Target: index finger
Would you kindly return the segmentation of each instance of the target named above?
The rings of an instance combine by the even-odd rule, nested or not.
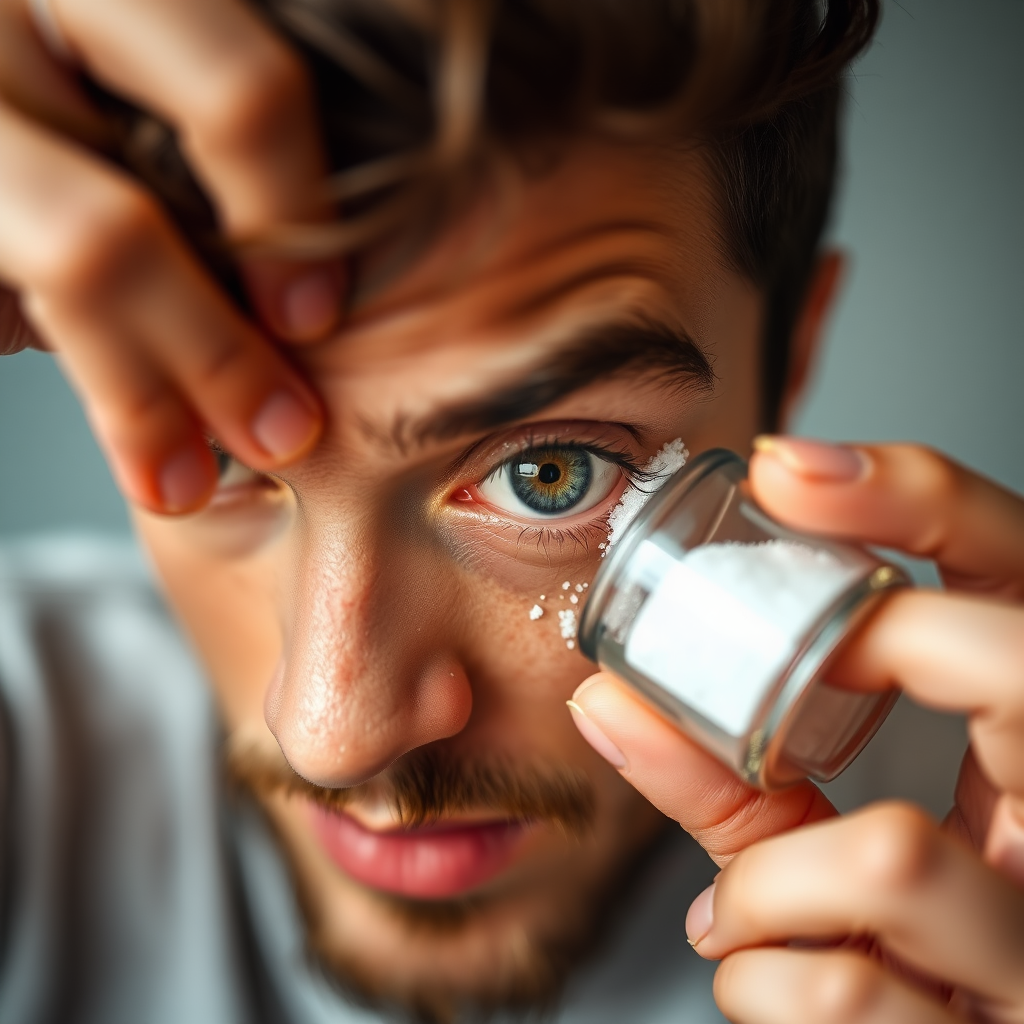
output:
[[[756,497],[771,515],[800,530],[843,537],[902,550],[913,555],[935,559],[949,584],[1010,597],[1024,597],[1024,500],[945,456],[924,447],[911,445],[830,445],[799,438],[760,438],[749,470]]]
[[[158,0],[141,4],[132,0],[50,0],[58,24],[76,55],[96,79],[169,122],[191,166],[214,202],[224,232],[235,240],[256,239],[278,224],[319,219],[330,214],[319,202],[327,166],[310,78],[302,59],[252,9],[237,0]],[[340,308],[341,272],[337,265],[302,265],[264,258],[247,260],[247,275],[259,312],[277,334],[299,341],[320,337],[335,324]]]

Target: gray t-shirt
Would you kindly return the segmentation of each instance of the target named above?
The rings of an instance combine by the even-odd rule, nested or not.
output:
[[[219,775],[217,723],[203,677],[162,604],[134,547],[128,542],[69,537],[0,546],[0,1020],[7,1024],[231,1024],[244,1021],[301,1024],[368,1024],[393,1017],[352,1003],[308,960],[291,883],[278,848],[255,808],[227,794]],[[703,962],[686,944],[683,923],[688,904],[714,875],[714,865],[681,831],[646,866],[627,911],[594,957],[570,979],[561,1006],[547,1018],[558,1024],[701,1024],[722,1020],[711,999],[713,965]]]

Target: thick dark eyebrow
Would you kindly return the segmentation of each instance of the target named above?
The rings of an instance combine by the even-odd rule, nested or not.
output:
[[[540,412],[565,397],[607,377],[627,371],[637,376],[663,372],[663,385],[679,390],[708,394],[713,390],[716,378],[708,357],[687,333],[653,322],[602,325],[578,335],[516,379],[472,400],[441,407],[421,417],[396,416],[386,440],[403,453],[426,444],[492,430]]]

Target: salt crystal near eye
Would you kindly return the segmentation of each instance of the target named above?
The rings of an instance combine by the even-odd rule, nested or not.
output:
[[[832,688],[822,681],[830,656],[890,588],[908,583],[904,573],[861,547],[794,533],[771,520],[755,503],[746,480],[746,463],[734,453],[716,449],[704,453],[647,497],[630,526],[619,524],[609,537],[607,556],[592,583],[578,634],[581,652],[633,686],[653,708],[750,782],[768,790],[807,777],[829,782],[853,760],[883,720],[895,699],[892,693],[860,693]]]
[[[607,548],[613,546],[633,520],[650,499],[670,477],[685,465],[689,452],[680,437],[666,444],[640,469],[647,479],[627,486],[618,503],[609,515]]]

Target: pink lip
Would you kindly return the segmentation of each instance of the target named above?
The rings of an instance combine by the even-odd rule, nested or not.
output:
[[[348,815],[313,807],[310,816],[315,831],[326,853],[343,871],[357,882],[376,889],[414,898],[441,899],[460,895],[495,877],[508,865],[527,826],[520,822],[495,821],[448,827],[436,826],[380,832],[375,832],[365,828]]]

